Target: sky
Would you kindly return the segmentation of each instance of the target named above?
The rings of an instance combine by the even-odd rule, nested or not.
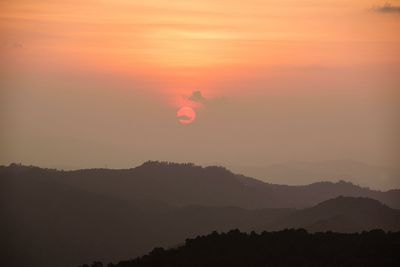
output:
[[[65,169],[99,167],[120,168],[133,167],[147,160],[160,160],[231,166],[262,166],[283,162],[351,159],[379,166],[398,167],[400,146],[399,138],[400,74],[400,1],[354,0],[272,0],[218,0],[149,0],[145,1],[123,0],[50,0],[0,1],[0,128],[0,165],[13,162]],[[182,107],[190,112],[179,112]]]

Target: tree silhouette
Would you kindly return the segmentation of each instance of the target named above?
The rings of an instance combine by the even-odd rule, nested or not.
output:
[[[328,232],[312,234],[303,229],[289,229],[277,232],[263,232],[259,234],[253,232],[249,234],[241,232],[237,229],[224,233],[213,232],[206,236],[199,236],[193,239],[187,239],[184,245],[178,248],[171,249],[155,248],[147,255],[128,261],[123,261],[117,264],[109,264],[110,267],[163,267],[176,266],[211,267],[230,266],[239,267],[251,266],[255,267],[260,266],[400,266],[400,255],[397,251],[400,247],[400,232],[394,233],[390,232],[386,233],[381,230],[374,230],[367,232],[348,234]]]

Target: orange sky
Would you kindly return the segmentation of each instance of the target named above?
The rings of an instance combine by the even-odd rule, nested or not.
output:
[[[264,165],[269,162],[349,158],[376,164],[396,165],[398,139],[400,126],[397,118],[400,77],[400,0],[383,1],[378,0],[173,0],[15,0],[0,2],[0,102],[0,120],[2,128],[0,145],[4,145],[0,163],[20,162],[45,166],[70,166],[74,167],[101,166],[104,162],[117,168],[151,159],[162,159],[172,161],[192,161],[198,163],[255,164]],[[196,122],[182,126],[175,115],[181,106],[190,106],[196,110]]]
[[[254,0],[245,1],[233,0],[212,1],[176,0],[158,0],[138,1],[116,0],[90,1],[63,0],[55,1],[17,0],[0,3],[1,36],[3,43],[20,43],[25,50],[22,54],[24,62],[35,65],[46,62],[50,65],[66,64],[134,75],[140,73],[163,79],[170,91],[188,87],[192,89],[196,84],[210,82],[223,75],[246,75],[250,72],[255,73],[277,67],[332,66],[376,64],[398,64],[400,56],[399,50],[400,34],[395,34],[400,27],[399,14],[380,14],[371,10],[375,7],[383,5],[385,1],[369,0],[335,0],[325,1],[305,0],[301,1],[285,0],[274,1]],[[206,93],[219,95],[218,91]],[[400,1],[391,1],[395,5]]]

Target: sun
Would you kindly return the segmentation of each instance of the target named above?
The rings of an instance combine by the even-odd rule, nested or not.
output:
[[[185,107],[181,107],[177,112],[177,118],[178,118],[180,123],[185,125],[190,124],[194,122],[196,118],[196,114],[194,110],[191,108],[187,106],[183,106]]]

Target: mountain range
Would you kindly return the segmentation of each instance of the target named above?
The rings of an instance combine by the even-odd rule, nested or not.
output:
[[[400,266],[400,255],[397,250],[400,240],[400,232],[385,232],[381,230],[374,230],[351,234],[327,232],[323,233],[309,233],[303,229],[286,229],[281,231],[256,233],[243,233],[236,229],[228,232],[219,233],[213,232],[207,235],[202,235],[192,239],[187,239],[184,244],[174,248],[165,249],[161,247],[155,248],[146,255],[130,260],[121,261],[115,264],[109,262],[108,267],[154,267],[177,266],[188,266],[217,267],[224,266],[236,267],[295,266],[353,267]],[[94,261],[90,267],[103,267],[102,262]],[[87,263],[79,267],[89,267]]]
[[[313,161],[309,162],[305,161],[293,161],[271,164],[247,166],[233,165],[228,167],[235,172],[245,174],[270,183],[277,183],[294,185],[315,183],[323,180],[335,182],[343,180],[368,187],[383,190],[389,190],[392,188],[400,188],[400,169],[392,166],[378,166],[353,160],[344,159],[338,160]]]
[[[237,228],[244,231],[278,230],[288,228],[302,228],[312,231],[356,232],[379,228],[388,231],[400,231],[399,190],[392,190],[384,192],[361,187],[342,181],[337,183],[321,182],[305,186],[291,186],[270,184],[242,175],[237,175],[221,167],[201,167],[190,164],[181,164],[157,162],[147,162],[137,168],[121,170],[97,169],[70,171],[62,171],[15,164],[0,167],[0,193],[2,242],[1,247],[9,266],[73,266],[95,260],[107,262],[131,258],[147,252],[156,246],[170,247],[178,245],[187,238],[216,231],[226,231]]]

